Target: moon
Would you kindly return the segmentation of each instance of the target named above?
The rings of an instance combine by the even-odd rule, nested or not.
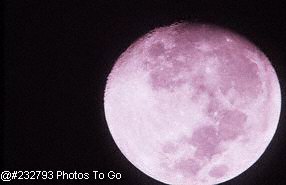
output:
[[[104,95],[104,107],[107,124],[115,143],[126,158],[137,168],[149,176],[161,182],[176,185],[208,185],[221,183],[231,179],[242,173],[255,163],[264,152],[275,134],[279,120],[281,105],[281,95],[279,82],[275,71],[269,60],[261,50],[241,35],[225,28],[207,24],[195,24],[183,22],[163,27],[159,27],[138,39],[118,58],[108,77]]]

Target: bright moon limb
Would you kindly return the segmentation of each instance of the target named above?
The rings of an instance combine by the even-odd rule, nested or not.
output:
[[[106,119],[111,133],[119,148],[129,161],[144,173],[157,180],[168,184],[181,185],[208,185],[220,183],[234,178],[246,170],[257,161],[266,149],[274,135],[278,124],[281,106],[281,94],[278,79],[274,69],[266,56],[255,46],[244,38],[228,30],[211,25],[181,23],[156,29],[141,38],[131,45],[118,59],[109,75],[105,91],[104,104]]]

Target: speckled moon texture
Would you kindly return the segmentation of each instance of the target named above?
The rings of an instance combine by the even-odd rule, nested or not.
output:
[[[141,171],[151,177],[164,183],[176,185],[208,185],[220,183],[234,178],[243,172],[256,162],[266,149],[274,135],[278,124],[281,106],[281,95],[279,83],[275,71],[267,57],[255,46],[245,38],[229,30],[212,25],[183,23],[178,23],[168,26],[158,28],[142,37],[130,46],[117,60],[107,80],[104,99],[104,107],[108,127],[117,145],[126,158]]]

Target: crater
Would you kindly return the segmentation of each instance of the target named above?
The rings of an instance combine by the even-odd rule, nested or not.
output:
[[[225,165],[220,165],[213,167],[209,172],[209,176],[216,178],[220,178],[224,176],[227,172],[228,171],[228,167]]]
[[[156,43],[151,46],[150,47],[148,51],[151,57],[157,57],[164,53],[165,49],[163,43],[159,42]]]

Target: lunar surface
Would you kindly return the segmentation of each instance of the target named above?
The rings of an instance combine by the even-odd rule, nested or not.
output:
[[[127,159],[140,170],[149,176],[164,183],[175,185],[206,185],[217,184],[231,179],[239,175],[256,162],[266,149],[274,135],[278,124],[281,106],[281,95],[279,83],[275,71],[267,57],[255,46],[245,38],[229,30],[212,25],[183,23],[179,23],[156,29],[137,40],[122,54],[116,62],[107,80],[104,99],[104,107],[108,127],[116,144]]]

